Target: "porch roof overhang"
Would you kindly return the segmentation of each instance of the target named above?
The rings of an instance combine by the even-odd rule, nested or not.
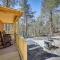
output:
[[[9,23],[7,24],[12,23],[13,23],[19,20],[19,19],[23,14],[23,12],[21,11],[17,11],[17,10],[5,7],[0,7],[0,21],[5,24]]]

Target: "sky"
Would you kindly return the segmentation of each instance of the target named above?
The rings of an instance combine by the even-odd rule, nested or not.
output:
[[[42,1],[43,0],[29,0],[29,3],[33,11],[36,11],[35,15],[36,17],[40,15],[41,13]]]
[[[37,12],[34,14],[36,18],[37,17],[41,14],[41,13],[42,1],[43,0],[28,0],[28,5],[29,3],[31,7],[33,12]],[[15,6],[16,9],[20,8],[18,7],[20,6]]]
[[[37,12],[35,13],[35,17],[39,16],[41,13],[42,2],[41,4],[42,0],[28,0],[28,4],[29,3],[31,7],[33,12]],[[20,6],[15,6],[16,9],[20,8],[18,7]],[[1,2],[0,0],[0,4],[4,4]]]

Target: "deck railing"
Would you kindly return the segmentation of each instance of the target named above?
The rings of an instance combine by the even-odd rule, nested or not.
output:
[[[16,42],[19,54],[22,60],[27,60],[27,43],[24,38],[18,35],[16,37]]]

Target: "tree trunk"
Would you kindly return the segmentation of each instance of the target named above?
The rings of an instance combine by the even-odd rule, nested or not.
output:
[[[26,19],[26,38],[28,35],[28,25],[27,16],[25,17]]]
[[[52,10],[50,10],[50,35],[53,35],[53,23],[52,14]]]
[[[24,13],[24,18],[25,30],[24,29],[25,33],[25,34],[22,36],[27,37],[28,33],[27,35],[28,31],[28,27],[27,16],[25,12]]]
[[[9,4],[10,1],[8,0],[6,0],[6,7],[10,7]]]

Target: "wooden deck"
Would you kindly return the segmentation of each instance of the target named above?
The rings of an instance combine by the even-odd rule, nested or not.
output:
[[[15,46],[13,44],[12,46],[2,49],[0,49],[0,60],[20,60],[20,58],[17,50]]]

